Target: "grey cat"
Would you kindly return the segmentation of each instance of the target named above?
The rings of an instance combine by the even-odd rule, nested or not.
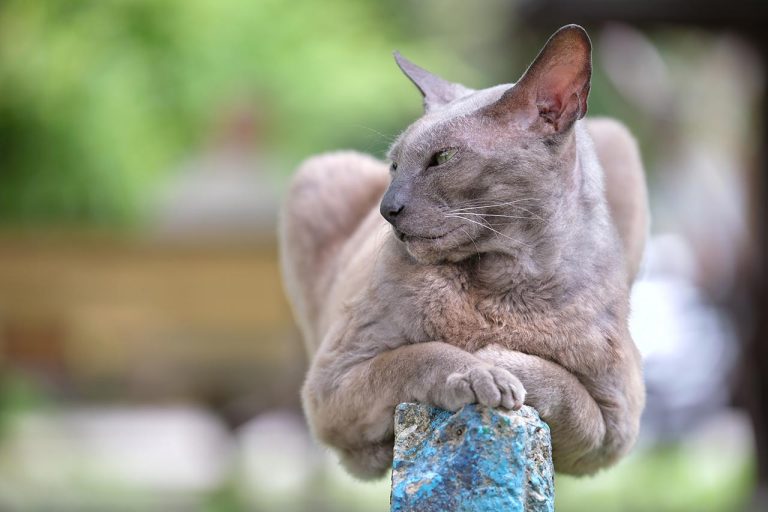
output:
[[[414,400],[454,411],[471,402],[517,410],[524,403],[534,406],[551,427],[556,471],[586,475],[615,462],[633,446],[645,397],[640,358],[627,327],[629,289],[638,269],[648,225],[647,200],[642,167],[634,139],[621,124],[608,119],[584,120],[591,77],[591,43],[583,28],[571,24],[555,32],[519,82],[475,91],[433,75],[396,54],[397,63],[423,94],[425,114],[401,134],[390,149],[391,166],[355,152],[330,153],[309,159],[296,173],[285,204],[280,230],[281,260],[286,288],[312,361],[301,396],[314,436],[336,449],[349,472],[366,479],[383,475],[391,464],[394,406]]]

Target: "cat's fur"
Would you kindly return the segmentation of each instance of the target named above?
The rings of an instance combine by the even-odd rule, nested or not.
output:
[[[625,128],[612,120],[579,121],[585,115],[591,68],[591,43],[582,28],[568,25],[554,35],[519,82],[476,91],[444,81],[396,55],[399,65],[424,94],[426,113],[398,138],[389,154],[398,167],[389,174],[385,163],[351,151],[310,158],[298,171],[288,195],[281,224],[281,254],[286,287],[312,359],[302,395],[306,414],[315,436],[338,450],[346,467],[361,478],[382,475],[392,462],[393,408],[400,402],[419,401],[453,411],[471,402],[516,409],[524,402],[535,407],[551,427],[557,471],[584,475],[615,462],[635,441],[644,400],[640,358],[627,329],[629,287],[638,269],[648,221],[643,173],[636,145]],[[453,158],[436,167],[433,154],[449,147],[458,149]],[[395,226],[391,229],[378,210]]]

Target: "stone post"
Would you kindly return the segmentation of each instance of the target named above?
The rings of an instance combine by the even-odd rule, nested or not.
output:
[[[554,473],[551,457],[551,440],[549,428],[532,408],[525,406],[517,412],[494,409],[470,404],[454,414],[424,404],[404,403],[397,407],[395,415],[395,439],[391,499],[391,512],[444,512],[448,511],[483,512],[552,512],[554,508]]]

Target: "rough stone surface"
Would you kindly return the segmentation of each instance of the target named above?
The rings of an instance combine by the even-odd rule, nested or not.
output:
[[[517,412],[497,410],[477,405],[469,405],[454,413],[419,404],[408,403],[398,405],[395,415],[395,443],[392,479],[391,512],[504,511],[550,512],[554,510],[554,473],[551,457],[551,440],[549,428],[539,417],[535,410],[526,406]]]

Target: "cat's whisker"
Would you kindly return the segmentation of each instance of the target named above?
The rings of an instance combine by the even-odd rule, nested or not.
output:
[[[501,214],[488,214],[473,212],[469,211],[471,210],[486,209],[496,207],[510,206],[515,209],[523,211],[529,214],[529,217],[522,217],[508,216],[508,218],[535,218],[549,224],[549,221],[527,208],[523,207],[516,203],[530,199],[524,199],[505,203],[496,203],[476,206],[456,208],[447,213],[455,213],[490,216],[505,216]]]
[[[484,199],[480,198],[475,200],[463,201],[458,204],[463,205],[471,205],[479,203],[484,203],[487,205],[494,205],[515,204],[520,202],[531,201],[537,201],[537,199],[533,197],[525,197],[523,198],[519,198],[512,201],[496,201]]]
[[[359,128],[365,129],[379,136],[386,141],[391,144],[395,141],[397,137],[385,134],[368,126],[362,125],[357,124],[352,126]]]
[[[518,216],[499,214],[489,214],[479,213],[465,212],[461,212],[460,215],[470,215],[484,217],[500,217],[514,219],[530,219],[530,216]]]
[[[514,201],[509,202],[493,203],[484,204],[482,205],[461,207],[453,210],[458,212],[469,210],[481,209],[498,207],[509,206],[514,206],[519,207],[517,204],[524,201],[532,201],[535,199],[522,199]]]
[[[466,229],[462,228],[460,228],[462,232],[464,232],[467,236],[472,242],[475,248],[476,253],[479,257],[480,253],[480,252],[475,240],[469,233]]]
[[[548,224],[550,222],[546,220],[540,216],[529,210],[525,208],[515,204],[514,208],[521,210],[522,210],[528,213],[532,216]]]
[[[463,206],[471,206],[487,204],[493,204],[493,202],[489,203],[488,199],[484,198],[477,198],[477,199],[462,201],[457,203],[456,206],[462,207]]]
[[[467,218],[457,214],[448,214],[447,217],[451,217],[460,219],[471,223],[476,224],[493,232],[496,234],[513,242],[527,247],[531,247],[528,245],[521,241],[511,237],[491,227],[488,223],[484,223],[476,221],[472,219]]]

